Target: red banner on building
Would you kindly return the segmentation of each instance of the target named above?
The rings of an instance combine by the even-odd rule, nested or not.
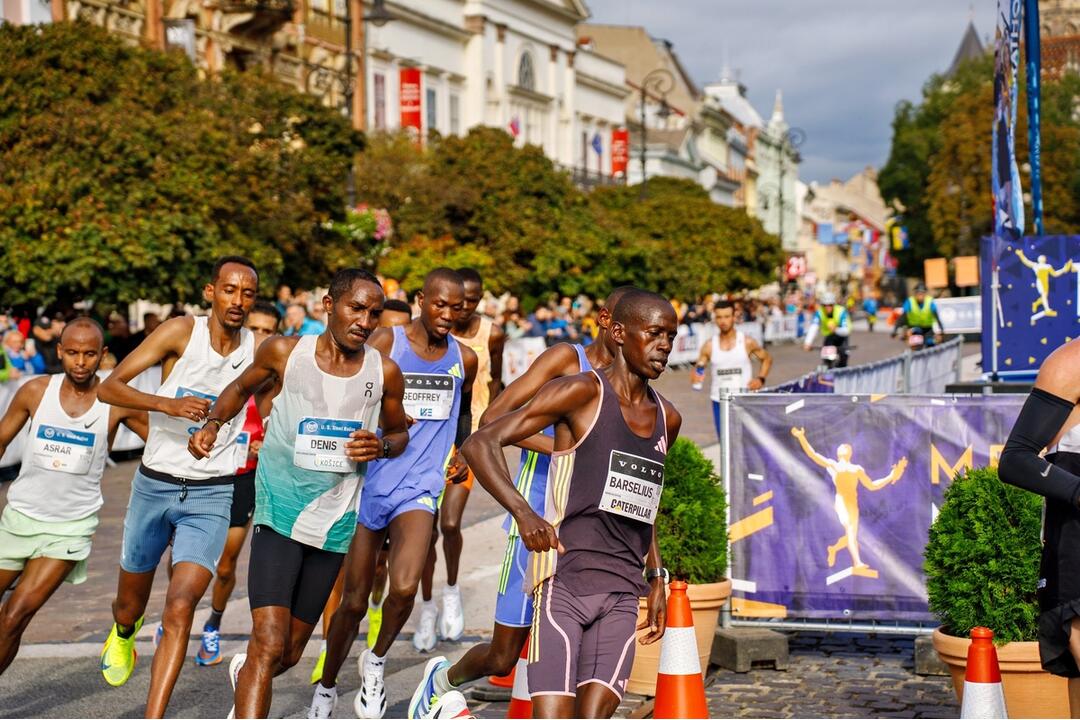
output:
[[[400,124],[402,128],[412,128],[419,134],[422,129],[421,100],[421,72],[419,68],[410,67],[400,69],[400,87],[399,94],[400,116]]]
[[[801,255],[790,255],[786,262],[785,273],[787,281],[793,281],[804,275],[807,271],[807,261],[805,257]]]
[[[622,175],[626,175],[629,159],[629,133],[627,129],[618,129],[612,131],[611,150],[611,172],[613,176]]]

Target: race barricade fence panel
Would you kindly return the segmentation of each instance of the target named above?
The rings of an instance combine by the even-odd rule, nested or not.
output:
[[[928,609],[922,556],[930,527],[953,476],[967,468],[995,464],[1025,396],[844,395],[742,394],[723,397],[721,409],[725,416],[720,469],[729,499],[731,611],[736,624],[786,623],[801,627],[829,622],[856,624],[881,632],[886,624],[912,631],[915,625],[934,622]]]

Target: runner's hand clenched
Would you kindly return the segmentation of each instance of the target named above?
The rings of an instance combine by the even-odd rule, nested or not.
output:
[[[517,519],[519,534],[527,549],[532,552],[544,552],[551,549],[555,549],[561,554],[565,553],[565,549],[558,537],[553,526],[538,516],[531,508],[526,515]]]
[[[187,396],[187,397],[168,399],[165,404],[164,412],[171,416],[191,420],[195,422],[200,422],[206,419],[211,404],[209,400],[197,397]]]
[[[205,427],[201,428],[191,435],[189,439],[188,448],[191,455],[197,459],[203,459],[209,456],[215,444],[218,433],[218,429],[214,423],[208,423]]]
[[[355,462],[369,462],[381,457],[381,441],[375,433],[367,430],[357,430],[350,434],[350,438],[345,445],[345,454],[348,459]]]

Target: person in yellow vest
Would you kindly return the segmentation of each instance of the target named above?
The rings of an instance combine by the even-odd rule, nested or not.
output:
[[[847,340],[851,330],[850,316],[846,308],[837,302],[835,295],[831,292],[825,292],[821,299],[821,304],[813,316],[804,341],[804,350],[810,351],[819,332],[823,335],[823,344],[837,347],[839,357],[836,367],[846,367],[848,359],[847,346]]]
[[[932,345],[935,339],[934,330],[935,321],[942,334],[945,330],[939,315],[937,307],[932,296],[928,294],[925,286],[921,283],[915,286],[914,295],[905,301],[895,332],[904,327],[909,328],[902,335],[903,340],[913,333],[918,333],[923,335],[928,345]]]

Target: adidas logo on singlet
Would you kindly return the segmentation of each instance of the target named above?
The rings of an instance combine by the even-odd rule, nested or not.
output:
[[[661,437],[660,439],[654,447],[657,451],[666,455],[667,449],[666,437]]]
[[[459,363],[456,363],[449,369],[448,374],[454,377],[461,379],[463,378],[463,374]]]

